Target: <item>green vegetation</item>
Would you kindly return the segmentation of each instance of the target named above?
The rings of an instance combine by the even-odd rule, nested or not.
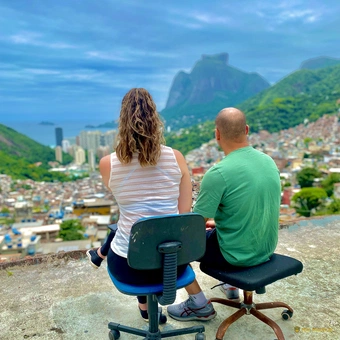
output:
[[[321,177],[321,172],[314,168],[304,168],[297,174],[296,178],[302,189],[292,197],[293,206],[296,210],[297,213],[303,216],[309,217],[313,215],[317,215],[340,214],[340,200],[333,197],[334,183],[340,183],[340,174],[331,174],[322,180],[321,184],[321,188],[313,187],[314,179]],[[325,205],[326,199],[331,202]]]
[[[340,214],[340,199],[335,199],[327,208],[328,213],[331,214]]]
[[[310,187],[312,187],[314,182],[315,178],[319,178],[321,175],[320,171],[314,168],[308,168],[310,167],[302,169],[297,175],[296,178],[301,188]]]
[[[307,187],[308,188],[303,188],[291,198],[294,203],[293,206],[296,210],[297,213],[303,216],[308,217],[312,216],[313,212],[315,214],[316,210],[322,207],[327,197],[327,194],[325,190],[321,188]]]
[[[337,79],[340,79],[340,65],[314,70],[300,70],[293,73],[271,87],[261,92],[237,106],[246,113],[251,132],[257,132],[262,129],[266,130],[272,133],[302,124],[307,119],[311,122],[316,120],[325,114],[334,114],[339,110],[340,106],[337,102],[340,98],[340,84]],[[186,152],[197,147],[195,143],[190,145],[191,142],[199,140],[203,143],[213,138],[207,139],[208,135],[200,133],[207,130],[214,125],[212,120],[200,124],[201,128],[196,125],[186,129],[186,137],[175,138],[176,133],[171,133],[167,138],[167,144]],[[228,104],[223,98],[220,102],[213,102],[217,104],[202,104],[192,105],[174,114],[174,120],[177,116],[181,116],[181,122],[186,122],[187,126],[193,125],[197,120],[196,118],[203,120],[209,116],[214,118],[221,108],[228,106]],[[176,147],[171,143],[176,142]],[[309,142],[308,137],[305,142]]]
[[[196,125],[185,129],[181,129],[178,133],[169,133],[165,134],[166,144],[178,150],[184,154],[186,154],[193,149],[200,147],[204,143],[209,141],[214,138],[214,133],[215,125],[213,121],[205,123],[207,124]]]
[[[47,165],[42,165],[38,166],[34,164],[29,163],[26,159],[17,157],[11,156],[0,150],[0,156],[1,160],[0,165],[0,174],[5,174],[10,176],[14,179],[31,179],[35,181],[43,181],[50,182],[55,180],[64,182],[67,181],[72,180],[65,175],[65,174],[57,172],[50,172]]]
[[[288,76],[270,88],[258,94],[242,103],[239,107],[245,112],[249,123],[253,132],[263,129],[273,132],[279,131],[303,123],[306,118],[310,121],[314,121],[325,114],[334,114],[337,110],[337,101],[340,97],[340,84],[338,80],[340,77],[340,65],[314,70],[299,70]]]
[[[82,240],[86,238],[83,235],[85,228],[80,224],[82,223],[78,220],[67,220],[63,222],[62,222],[60,226],[60,231],[58,237],[62,238],[64,240],[62,241]]]
[[[321,184],[327,193],[328,197],[329,197],[333,196],[334,186],[335,183],[339,183],[340,181],[340,174],[336,173],[332,173],[334,174],[331,174],[326,178],[323,180]]]
[[[51,161],[55,161],[55,151],[49,147],[45,146],[14,130],[4,125],[0,124],[0,150],[11,156],[20,158],[24,158],[27,162],[31,163],[42,162],[46,164]],[[63,152],[63,164],[67,164],[69,163],[74,159],[68,154]]]
[[[49,147],[44,146],[6,126],[0,124],[0,174],[6,174],[10,176],[14,179],[31,179],[35,181],[52,181],[56,180],[61,181],[67,181],[72,180],[65,175],[65,174],[49,171],[50,167],[48,163],[55,160],[55,151]],[[69,154],[63,153],[63,164],[70,163],[73,159]]]

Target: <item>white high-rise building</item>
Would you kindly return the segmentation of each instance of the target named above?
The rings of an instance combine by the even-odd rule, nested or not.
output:
[[[116,136],[116,130],[111,130],[103,133],[100,131],[81,131],[79,137],[79,144],[83,149],[88,150],[92,150],[96,151],[100,146],[108,146],[112,152],[114,143]]]
[[[78,165],[83,165],[81,164],[85,163],[85,152],[83,148],[82,147],[78,147],[75,151],[75,163]]]
[[[95,151],[101,144],[101,132],[99,131],[89,131],[87,135],[87,149],[89,150],[93,150]]]
[[[110,152],[112,151],[114,146],[116,135],[116,130],[110,130],[106,132],[102,135],[103,137],[103,143],[100,145],[107,147],[109,147]]]
[[[67,153],[68,151],[69,153],[69,149],[71,145],[69,141],[69,140],[64,139],[63,141],[62,139],[62,148],[63,152]]]
[[[96,167],[96,159],[95,152],[91,149],[89,150],[88,151],[88,163],[91,171],[94,171]]]

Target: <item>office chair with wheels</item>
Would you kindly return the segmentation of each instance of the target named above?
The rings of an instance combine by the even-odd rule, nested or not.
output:
[[[205,221],[201,215],[192,213],[174,215],[164,215],[141,219],[132,226],[129,243],[128,256],[128,263],[130,267],[140,270],[150,270],[163,268],[163,281],[156,284],[144,285],[127,284],[119,281],[109,271],[109,275],[116,288],[124,294],[138,296],[147,296],[149,323],[148,331],[111,322],[108,324],[110,340],[120,339],[120,331],[141,336],[145,339],[153,339],[153,340],[186,334],[195,333],[195,340],[205,340],[204,325],[164,331],[159,331],[159,323],[166,323],[166,316],[162,314],[158,305],[169,305],[175,301],[177,289],[182,288],[193,282],[196,277],[192,269],[188,264],[183,274],[177,277],[177,267],[195,261],[204,255],[206,243]]]
[[[239,288],[243,290],[244,298],[244,302],[238,302],[226,299],[216,298],[212,298],[210,301],[239,309],[220,324],[216,334],[216,340],[222,340],[229,326],[245,314],[251,314],[271,327],[274,331],[278,340],[284,340],[284,336],[279,326],[271,319],[259,311],[260,310],[281,307],[287,308],[281,314],[284,320],[290,319],[293,315],[293,309],[288,305],[282,302],[275,302],[259,303],[255,304],[253,301],[253,294],[254,290],[258,294],[264,294],[266,286],[276,281],[302,272],[303,266],[301,262],[293,258],[286,256],[277,254],[273,254],[269,261],[256,266],[248,267],[235,267],[231,266],[224,270],[210,267],[203,263],[200,264],[201,271],[212,277],[223,282]]]

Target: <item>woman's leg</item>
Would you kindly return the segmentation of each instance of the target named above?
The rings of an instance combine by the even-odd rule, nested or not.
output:
[[[110,227],[111,231],[109,235],[107,237],[103,245],[100,247],[96,249],[92,249],[87,251],[86,254],[88,257],[92,266],[97,269],[99,268],[102,262],[106,257],[110,249],[110,246],[113,239],[115,235],[116,231],[116,224],[114,229],[113,226],[112,224]]]
[[[105,258],[109,252],[111,243],[114,237],[116,232],[115,231],[111,231],[104,243],[99,249],[98,247],[98,255]]]

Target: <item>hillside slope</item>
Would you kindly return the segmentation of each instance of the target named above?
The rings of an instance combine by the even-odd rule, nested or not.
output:
[[[248,121],[252,126],[252,131],[257,131],[263,129],[273,132],[285,129],[302,123],[306,118],[313,122],[324,114],[336,112],[339,106],[338,101],[340,98],[340,64],[335,66],[314,70],[299,70],[286,77],[278,83],[240,104],[239,108],[247,114]]]
[[[14,178],[19,178],[23,179],[28,178],[39,181],[39,180],[50,181],[57,179],[62,179],[66,176],[55,173],[48,172],[49,167],[48,162],[55,161],[55,151],[49,147],[42,145],[37,142],[7,126],[0,124],[0,155],[1,159],[0,166],[0,174],[6,174],[11,176]],[[63,153],[64,164],[71,162],[72,158],[69,154]],[[39,162],[39,166],[34,164]]]

